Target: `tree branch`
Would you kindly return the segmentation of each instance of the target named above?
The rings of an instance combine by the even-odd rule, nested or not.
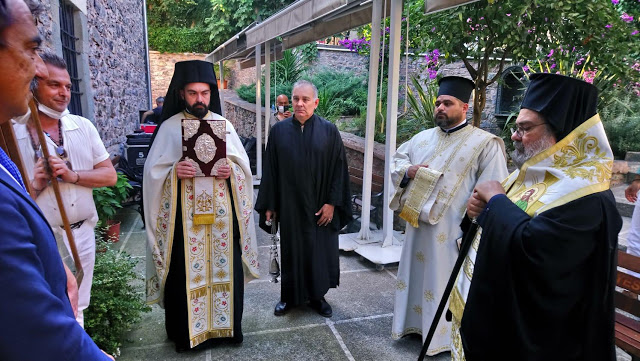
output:
[[[495,82],[499,78],[502,73],[503,70],[506,57],[509,52],[509,50],[508,48],[503,51],[503,53],[502,58],[500,62],[498,70],[494,76],[492,78],[487,84],[487,86],[490,85]]]
[[[471,78],[475,80],[477,75],[477,73],[476,69],[474,69],[472,64],[466,59],[466,56],[462,57],[461,57],[463,62],[471,77]]]

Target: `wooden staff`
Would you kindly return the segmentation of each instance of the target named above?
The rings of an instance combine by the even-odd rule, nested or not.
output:
[[[77,249],[66,212],[64,206],[57,178],[52,175],[49,168],[50,175],[50,179],[54,192],[67,237],[76,269],[76,279],[79,288],[84,275],[82,266],[79,258]],[[29,107],[31,111],[31,117],[35,126],[37,131],[43,158],[48,161],[50,155],[46,140],[39,117],[37,107],[34,99],[32,98],[29,103]]]
[[[35,201],[35,192],[30,182],[19,150],[13,129],[13,126],[11,121],[0,124],[0,146],[16,165],[22,177],[23,182],[28,192]]]
[[[457,278],[459,272],[472,244],[478,230],[479,226],[474,220],[473,222],[465,233],[461,244],[461,248],[459,254],[440,302],[424,343],[419,356],[418,361],[423,361],[425,357],[432,339],[435,333],[436,328]]]

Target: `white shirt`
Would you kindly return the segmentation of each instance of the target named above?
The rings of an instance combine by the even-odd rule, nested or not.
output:
[[[61,118],[63,145],[73,169],[77,171],[93,169],[95,165],[109,158],[109,155],[94,125],[87,119],[76,115],[68,114]],[[92,188],[76,185],[70,183],[60,182],[60,189],[68,218],[71,224],[83,220],[88,220],[91,224],[97,222],[97,214],[93,200]],[[27,126],[22,124],[14,124],[14,129],[18,144],[29,179],[33,181],[35,162],[35,156]],[[36,202],[45,215],[51,226],[59,226],[63,224],[52,187],[48,187],[37,197]],[[47,142],[50,154],[55,154],[56,145],[47,136]]]

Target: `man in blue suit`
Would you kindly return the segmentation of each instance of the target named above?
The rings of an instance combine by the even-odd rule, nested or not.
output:
[[[102,352],[76,321],[66,290],[67,278],[51,229],[41,212],[26,192],[17,168],[0,148],[0,288],[3,294],[0,298],[0,360],[7,361],[30,360],[114,360]],[[29,96],[29,84],[35,75],[43,76],[44,65],[37,52],[41,41],[30,10],[24,0],[0,0],[0,83],[0,123],[8,122],[12,118],[26,113]]]

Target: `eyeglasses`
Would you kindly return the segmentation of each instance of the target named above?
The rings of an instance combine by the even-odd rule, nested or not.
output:
[[[534,128],[538,126],[546,124],[547,123],[541,123],[539,124],[538,124],[527,127],[526,128],[518,125],[516,126],[515,130],[512,128],[510,129],[512,134],[516,134],[520,137],[522,137],[526,134],[528,133]]]

